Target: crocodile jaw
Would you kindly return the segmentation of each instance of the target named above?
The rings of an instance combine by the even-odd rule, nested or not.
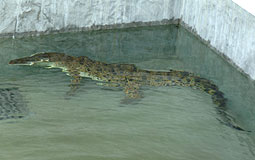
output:
[[[34,62],[32,61],[28,58],[19,58],[21,59],[16,59],[9,61],[9,64],[14,65],[34,65]]]
[[[34,62],[20,63],[12,63],[10,60],[9,64],[14,65],[20,65],[31,66],[35,64]]]

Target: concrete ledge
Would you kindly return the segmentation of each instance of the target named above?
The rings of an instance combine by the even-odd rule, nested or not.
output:
[[[13,1],[5,0],[0,1],[0,15],[2,22],[0,28],[0,33],[19,33],[35,31],[38,32],[46,32],[50,30],[59,30],[67,28],[81,28],[102,25],[109,25],[136,22],[145,22],[160,21],[164,19],[170,19],[174,17],[173,14],[175,9],[174,5],[176,2],[172,0],[155,0],[151,1],[145,0],[97,0],[93,1],[89,0],[74,0],[70,1],[62,0],[55,1],[47,0],[15,0]]]
[[[129,28],[155,26],[172,25],[180,25],[181,20],[179,19],[165,19],[160,21],[142,22],[143,21],[138,22],[124,23],[118,24],[100,25],[94,25],[87,27],[78,27],[72,26],[74,27],[68,27],[57,30],[53,28],[51,28],[46,31],[40,31],[42,32],[36,31],[32,31],[16,33],[4,33],[0,34],[0,38],[8,38],[13,37],[14,39],[17,38],[28,37],[33,36],[46,35],[50,34],[67,33],[73,32],[90,31],[102,30],[115,29],[120,29]]]
[[[97,0],[93,1],[89,0],[74,0],[70,1],[62,0],[55,1],[47,0],[0,0],[0,17],[1,21],[0,28],[0,36],[34,35],[46,33],[69,31],[74,31],[94,29],[120,28],[141,25],[151,25],[168,23],[174,19],[180,19],[186,27],[193,31],[217,50],[222,53],[252,78],[255,79],[255,17],[244,10],[230,0],[216,0],[212,1],[204,0],[118,0]]]

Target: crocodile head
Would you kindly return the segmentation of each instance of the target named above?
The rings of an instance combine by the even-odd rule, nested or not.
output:
[[[48,66],[52,66],[54,62],[55,63],[61,61],[63,61],[63,58],[67,59],[65,58],[69,57],[62,53],[47,52],[49,53],[37,53],[32,55],[28,57],[21,58],[12,60],[8,63],[10,64],[17,65],[31,65]]]

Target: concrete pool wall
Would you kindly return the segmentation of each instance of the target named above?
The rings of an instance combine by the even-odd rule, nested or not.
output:
[[[230,0],[216,0],[212,1],[206,0],[74,0],[70,1],[64,0],[0,0],[0,37],[11,36],[14,38],[18,36],[43,34],[55,31],[64,31],[109,28],[117,28],[141,25],[147,25],[182,22],[181,24],[199,36],[214,48],[222,53],[243,71],[249,75],[253,79],[255,79],[255,17],[240,7]]]

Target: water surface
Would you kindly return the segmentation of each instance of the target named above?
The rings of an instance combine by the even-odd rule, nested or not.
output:
[[[66,97],[65,93],[69,90],[70,78],[58,69],[46,69],[37,67],[17,66],[8,66],[8,60],[30,55],[36,52],[49,51],[63,52],[75,56],[85,55],[93,59],[113,63],[135,63],[139,68],[158,70],[167,70],[171,69],[186,70],[202,76],[211,80],[218,85],[228,99],[228,112],[234,116],[239,124],[249,130],[254,131],[255,127],[254,112],[254,83],[240,73],[197,39],[182,28],[177,28],[173,26],[157,26],[115,30],[82,32],[78,33],[69,33],[17,39],[0,39],[0,88],[18,87],[25,100],[29,113],[25,118],[4,120],[0,121],[0,159],[40,160],[51,159],[57,160],[102,159],[140,159],[153,160],[157,159],[196,160],[201,159],[224,160],[228,159],[235,160],[250,160],[255,158],[254,133],[241,132],[224,125],[218,120],[220,116],[216,113],[216,106],[212,102],[210,96],[200,91],[183,87],[143,87],[144,98],[135,104],[123,105],[121,101],[125,95],[121,89],[108,87],[98,86],[95,81],[88,79],[83,79],[80,88],[74,97]]]

